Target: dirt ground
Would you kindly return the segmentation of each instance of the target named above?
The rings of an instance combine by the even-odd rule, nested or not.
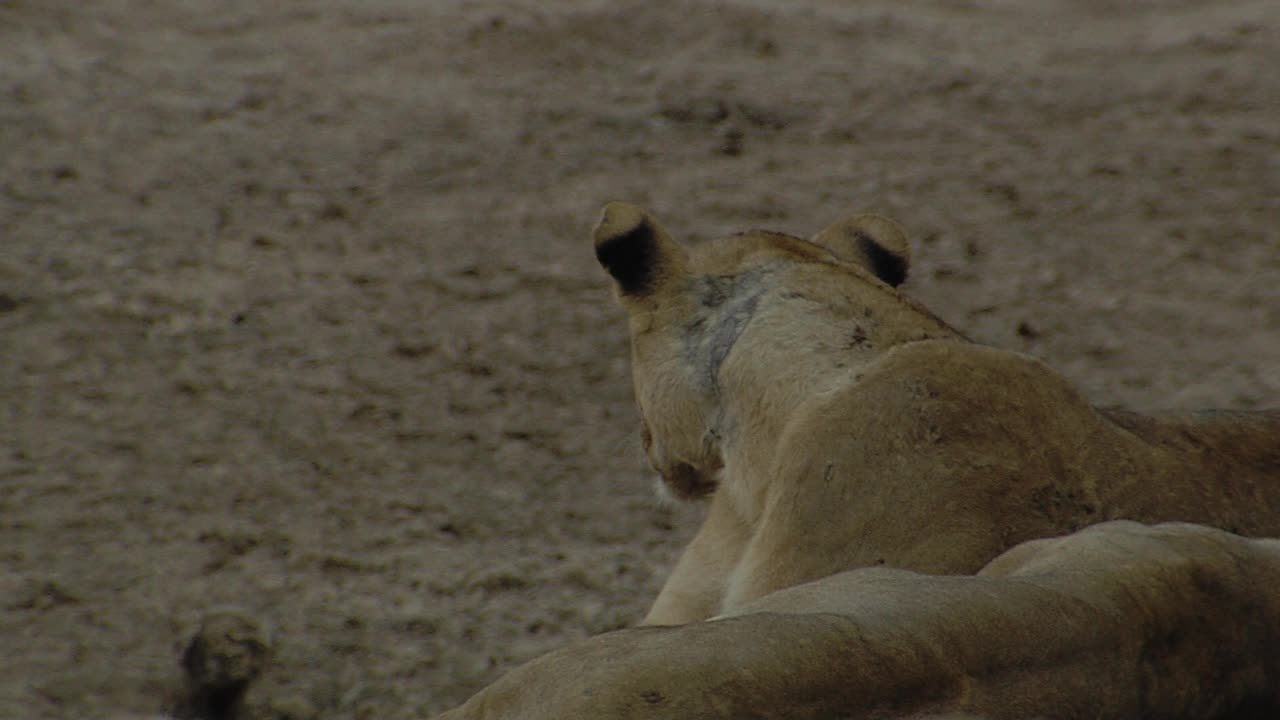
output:
[[[272,626],[275,660],[248,698],[251,718],[423,718],[455,704],[517,663],[573,640],[636,622],[698,520],[697,508],[660,506],[639,448],[622,316],[591,253],[587,231],[607,199],[639,201],[688,241],[755,226],[806,234],[847,213],[868,208],[899,218],[917,241],[911,292],[975,339],[1043,356],[1100,403],[1152,407],[1280,407],[1280,3],[1269,0],[674,1],[494,0],[313,0],[305,3],[0,0],[0,718],[126,718],[160,713],[181,685],[177,657],[207,611],[233,605]]]

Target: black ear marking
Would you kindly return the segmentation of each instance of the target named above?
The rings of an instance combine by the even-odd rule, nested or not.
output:
[[[813,237],[813,242],[826,247],[841,260],[861,265],[878,279],[892,287],[897,287],[907,280],[911,257],[910,243],[902,227],[889,218],[875,214],[866,213],[848,217],[831,225]]]
[[[896,287],[902,284],[906,280],[909,260],[882,245],[866,232],[859,229],[854,234],[859,250],[863,253],[868,262],[869,269],[879,278],[891,286]]]
[[[622,292],[628,295],[645,295],[654,288],[659,256],[654,228],[644,218],[638,223],[629,229],[598,241],[595,247],[596,257],[609,274],[616,280]]]
[[[682,276],[688,258],[683,250],[648,213],[637,206],[621,202],[611,202],[604,207],[599,221],[593,230],[594,244],[597,259],[615,281],[621,298],[637,299],[650,297],[672,286],[671,281]]]

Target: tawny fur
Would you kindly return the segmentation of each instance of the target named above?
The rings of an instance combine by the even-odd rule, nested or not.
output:
[[[1274,717],[1280,702],[1280,540],[1249,540],[1206,525],[1249,535],[1280,535],[1280,414],[1221,412],[1150,416],[1091,407],[1063,378],[1033,358],[972,343],[895,289],[910,257],[904,232],[888,219],[861,215],[836,224],[809,240],[754,231],[686,250],[639,208],[614,203],[596,231],[597,254],[614,278],[631,323],[634,379],[646,452],[673,496],[708,501],[706,518],[650,612],[645,627],[614,632],[553,652],[513,671],[441,720],[689,718],[872,718],[977,715],[995,720]],[[1116,519],[1200,522],[1150,527]]]
[[[1280,573],[1280,541],[1247,539],[1202,526],[1175,524],[1150,527],[1120,520],[1095,526],[1065,538],[1027,542],[998,557],[976,577],[934,576],[887,568],[853,570],[777,592],[744,605],[725,619],[671,627],[643,627],[613,632],[552,652],[513,671],[440,720],[737,720],[744,717],[784,720],[864,720],[962,714],[997,720],[1088,720],[1270,718],[1280,711]]]
[[[631,205],[608,205],[594,240],[617,254],[631,240],[649,243],[625,271],[644,279],[639,292],[619,286],[618,295],[630,318],[634,383],[650,460],[679,497],[707,499],[707,518],[647,616],[646,624],[683,624],[734,610],[773,591],[859,567],[883,565],[931,573],[970,574],[1018,542],[1062,534],[1109,519],[1194,522],[1253,536],[1280,535],[1280,413],[1194,413],[1151,417],[1093,407],[1062,377],[1034,357],[973,343],[877,275],[886,262],[910,257],[905,235],[893,221],[867,214],[836,223],[810,240],[757,230],[687,248],[677,243],[648,213]]]

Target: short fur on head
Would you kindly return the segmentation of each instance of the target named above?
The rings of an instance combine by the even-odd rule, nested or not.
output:
[[[890,289],[905,280],[911,254],[904,231],[890,219],[870,214],[855,215],[829,226],[809,241],[775,232],[751,231],[691,249],[679,245],[647,211],[625,202],[606,204],[593,233],[596,257],[615,282],[618,298],[632,313],[634,379],[642,415],[655,425],[645,430],[645,450],[672,495],[680,499],[703,498],[713,491],[725,459],[719,438],[724,423],[734,419],[717,406],[724,382],[734,380],[733,374],[721,376],[741,337],[759,314],[764,325],[805,307],[819,316],[822,288],[853,282],[868,286],[868,303],[854,302],[824,310],[848,319],[848,336],[839,341],[852,345],[845,361],[900,339],[892,331],[882,337],[880,312],[916,314],[920,309]],[[957,337],[956,333],[930,315],[909,337]],[[804,344],[819,341],[796,325],[794,342]],[[806,287],[813,297],[800,295],[793,288]],[[657,418],[645,408],[666,408]],[[650,367],[662,367],[662,373],[649,373]],[[770,351],[788,352],[777,346]]]
[[[1197,522],[1255,535],[1280,535],[1280,412],[1151,417],[1092,407],[1065,379],[1032,357],[971,343],[898,289],[908,270],[911,252],[901,226],[877,215],[856,215],[829,226],[810,239],[756,229],[689,247],[678,244],[648,212],[624,203],[610,203],[594,230],[595,250],[629,316],[634,389],[645,429],[646,454],[673,496],[707,501],[707,516],[645,621],[679,624],[731,611],[766,593],[853,568],[881,564],[927,572],[971,573],[1017,542],[1061,534],[1106,519]]]

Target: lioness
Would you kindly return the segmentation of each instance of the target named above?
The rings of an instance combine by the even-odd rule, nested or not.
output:
[[[1124,521],[1097,524],[1067,537],[1027,542],[994,559],[977,577],[935,576],[888,568],[861,568],[772,593],[715,622],[618,630],[551,652],[514,670],[439,720],[661,720],[766,718],[794,720],[918,718],[927,713],[964,713],[995,720],[1048,717],[1060,720],[1186,720],[1274,718],[1280,709],[1280,556],[1280,540],[1249,539],[1197,525],[1169,524],[1150,527]]]
[[[906,278],[910,256],[907,238],[898,224],[877,215],[858,215],[837,223],[808,240],[773,232],[751,231],[688,248],[678,243],[646,212],[630,204],[608,204],[594,232],[594,249],[630,319],[634,388],[643,422],[644,448],[668,491],[678,498],[708,500],[707,517],[643,622],[676,625],[734,612],[764,595],[853,568],[882,565],[929,573],[970,574],[1021,541],[1060,535],[1109,519],[1195,522],[1248,535],[1280,536],[1280,413],[1193,413],[1150,417],[1093,407],[1057,373],[1030,356],[975,344],[895,288]]]

